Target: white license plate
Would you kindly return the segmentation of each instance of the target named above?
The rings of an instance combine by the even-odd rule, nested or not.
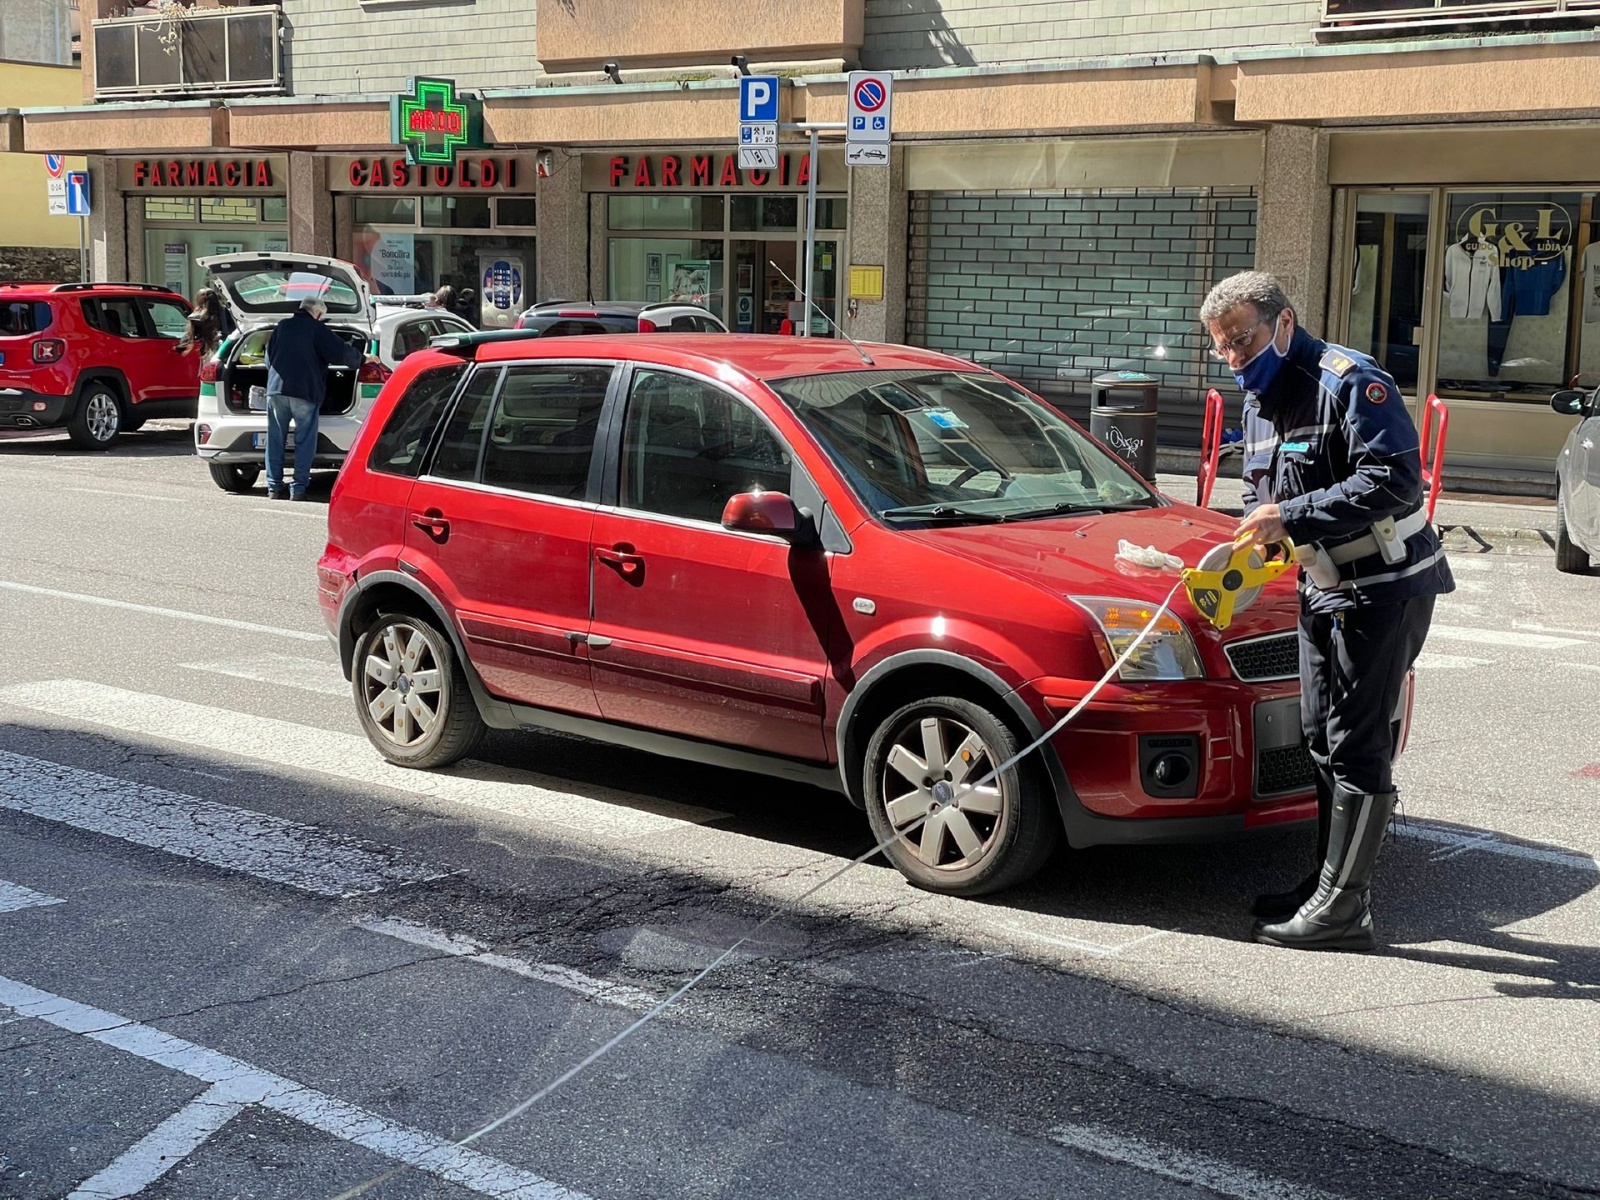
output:
[[[268,434],[264,432],[251,434],[251,444],[253,449],[264,450],[267,444]],[[286,452],[292,452],[294,448],[294,440],[292,435],[286,439]]]

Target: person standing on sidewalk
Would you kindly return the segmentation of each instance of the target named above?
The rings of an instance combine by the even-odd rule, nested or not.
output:
[[[266,456],[267,498],[278,499],[284,495],[284,469],[288,433],[292,421],[295,436],[294,473],[289,499],[305,501],[316,447],[320,410],[325,398],[328,368],[335,365],[358,369],[368,356],[350,346],[322,322],[327,309],[319,299],[305,299],[290,317],[278,324],[270,336],[266,347],[268,419]]]
[[[1318,340],[1301,328],[1282,286],[1269,274],[1250,270],[1225,279],[1212,289],[1199,311],[1217,357],[1228,363],[1246,397],[1246,438],[1257,442],[1253,460],[1266,466],[1263,494],[1250,495],[1237,534],[1264,545],[1288,539],[1314,556],[1300,575],[1299,646],[1302,730],[1316,769],[1319,810],[1319,868],[1291,892],[1257,898],[1254,938],[1266,944],[1311,949],[1371,950],[1376,944],[1370,902],[1372,872],[1398,798],[1392,780],[1398,710],[1406,678],[1425,640],[1437,596],[1455,588],[1439,537],[1423,512],[1419,437],[1394,380],[1368,355]]]

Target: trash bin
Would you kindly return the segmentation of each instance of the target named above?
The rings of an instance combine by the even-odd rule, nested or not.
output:
[[[1120,371],[1097,376],[1093,379],[1090,412],[1090,434],[1147,481],[1155,478],[1158,402],[1158,382],[1152,377],[1138,372]]]

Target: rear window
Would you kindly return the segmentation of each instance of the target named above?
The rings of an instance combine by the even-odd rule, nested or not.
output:
[[[11,301],[0,304],[0,337],[21,336],[40,332],[48,328],[52,319],[51,307],[43,301]]]
[[[466,368],[466,363],[424,370],[412,382],[398,402],[374,445],[368,461],[371,470],[409,477],[417,476],[429,443],[447,404]]]
[[[638,324],[636,317],[621,315],[595,315],[575,316],[556,313],[531,316],[523,319],[522,328],[538,330],[541,336],[550,337],[611,334],[637,332]]]
[[[361,310],[360,301],[354,289],[342,281],[314,272],[302,272],[268,268],[256,270],[221,271],[215,276],[227,289],[239,308],[249,314],[285,314],[293,312],[305,299],[318,299],[325,305],[329,314],[355,314]]]

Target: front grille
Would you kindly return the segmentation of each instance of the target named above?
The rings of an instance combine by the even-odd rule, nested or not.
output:
[[[1315,765],[1305,746],[1294,745],[1261,750],[1257,756],[1257,795],[1270,796],[1310,790],[1315,786]]]
[[[1238,678],[1247,682],[1263,682],[1298,678],[1299,668],[1298,633],[1291,632],[1239,640],[1225,645],[1224,650]]]

